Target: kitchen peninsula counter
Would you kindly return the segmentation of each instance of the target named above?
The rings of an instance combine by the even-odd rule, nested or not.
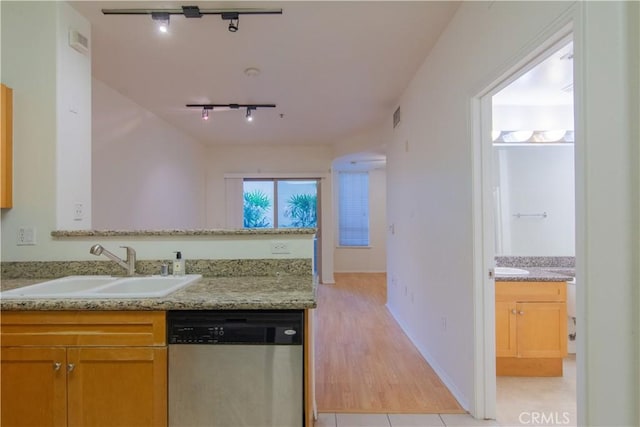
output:
[[[156,298],[106,299],[67,299],[3,299],[0,303],[0,310],[16,311],[50,310],[54,311],[71,310],[117,310],[121,311],[134,310],[142,311],[195,310],[229,310],[242,309],[261,310],[284,309],[308,309],[316,307],[316,288],[311,277],[307,275],[283,275],[268,276],[218,277],[204,277],[197,282],[165,297]],[[42,277],[42,279],[12,279],[2,280],[1,287],[3,291],[50,280]]]

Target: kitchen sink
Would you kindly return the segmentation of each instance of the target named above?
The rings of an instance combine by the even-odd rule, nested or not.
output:
[[[202,276],[198,274],[191,274],[182,276],[146,276],[121,278],[109,276],[69,276],[11,290],[0,292],[0,299],[55,299],[70,298],[79,299],[114,298],[143,298],[162,297],[167,295],[199,280]]]
[[[528,275],[529,271],[522,269],[510,267],[495,267],[495,274],[498,275]]]
[[[96,295],[104,295],[102,296],[92,296],[93,298],[98,297],[106,298],[157,297],[165,296],[194,282],[198,281],[202,276],[200,275],[186,275],[184,276],[153,276],[134,278],[127,278],[121,279],[114,283],[93,290],[92,293]]]

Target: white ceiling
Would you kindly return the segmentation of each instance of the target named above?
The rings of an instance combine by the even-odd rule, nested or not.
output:
[[[388,121],[391,127],[391,116],[402,92],[457,9],[459,1],[376,2],[372,1],[216,2],[194,0],[186,2],[163,1],[147,2],[114,1],[110,2],[81,1],[69,3],[92,23],[92,75],[178,128],[182,129],[205,144],[331,144]],[[197,5],[201,8],[283,8],[283,15],[241,16],[237,33],[227,31],[228,22],[214,14],[194,20],[172,15],[168,34],[160,34],[149,15],[106,16],[101,13],[101,8],[179,8],[184,5]],[[215,112],[208,121],[201,120],[201,110],[185,108],[186,103],[275,103],[278,108],[256,110],[254,123],[244,121],[244,111]],[[244,69],[257,66],[262,72],[256,77],[245,76]]]
[[[559,105],[573,105],[573,43],[569,42],[521,76],[502,90],[493,96],[492,100],[495,105],[528,105],[532,106]]]

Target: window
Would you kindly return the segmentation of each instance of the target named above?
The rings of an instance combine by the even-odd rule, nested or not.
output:
[[[338,202],[339,242],[340,246],[369,246],[369,177],[368,172],[339,172],[339,198]]]
[[[248,228],[317,228],[317,215],[318,211],[317,202],[318,180],[245,179],[243,183],[243,227]]]

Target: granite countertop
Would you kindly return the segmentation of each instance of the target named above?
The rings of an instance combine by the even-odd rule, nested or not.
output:
[[[567,281],[575,277],[575,269],[567,267],[516,267],[529,271],[529,275],[495,275],[495,281],[514,281],[529,282],[534,281],[538,282],[551,281]]]
[[[310,276],[280,275],[276,276],[222,277],[204,277],[194,284],[161,298],[136,299],[30,299],[0,300],[0,310],[172,310],[216,310],[249,309],[261,310],[274,309],[304,309],[316,307],[316,289]],[[44,279],[13,279],[3,280],[1,285],[3,291],[49,280]]]
[[[265,228],[243,228],[241,229],[186,229],[164,230],[55,230],[51,232],[51,236],[55,238],[94,237],[120,237],[159,236],[163,237],[170,236],[249,236],[263,235],[267,236],[292,235],[313,235],[318,231],[314,228],[279,228],[275,229]]]

